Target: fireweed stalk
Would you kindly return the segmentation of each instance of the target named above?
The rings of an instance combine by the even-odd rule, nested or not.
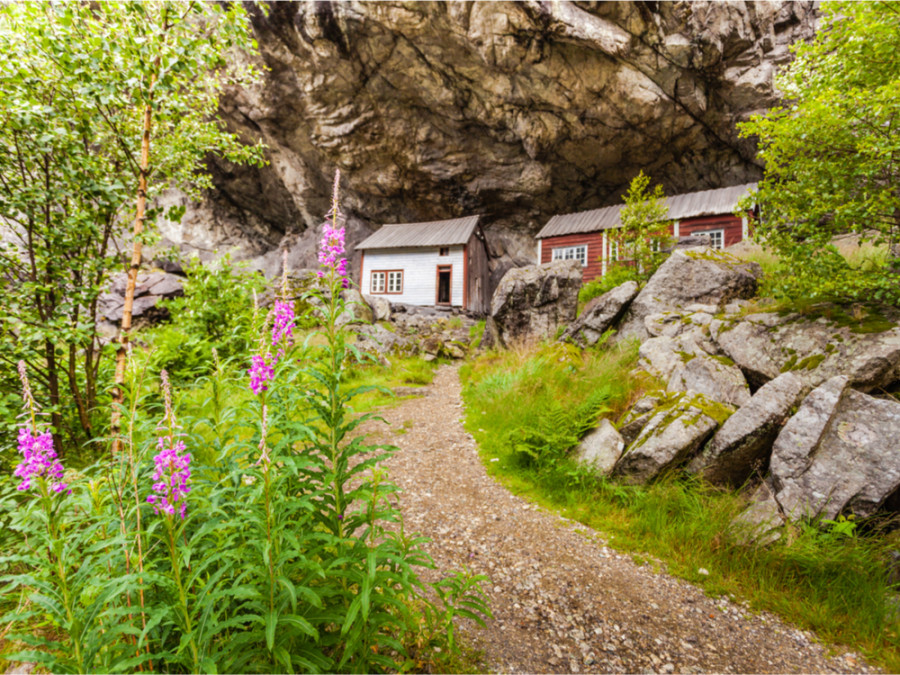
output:
[[[340,216],[339,201],[340,169],[335,174],[330,215],[324,226],[318,257],[322,268],[317,273],[320,278],[325,280],[327,288],[325,323],[326,338],[329,346],[328,353],[330,372],[339,380],[342,369],[343,350],[339,348],[340,330],[336,322],[339,311],[340,290],[350,287],[346,271],[347,260],[343,256],[345,252],[345,227],[339,227]],[[343,515],[346,507],[343,483],[335,477],[332,483],[335,513],[335,532],[342,540],[345,534],[344,530]],[[333,471],[338,467],[340,450],[337,425],[329,423],[328,456]],[[341,402],[336,386],[329,391],[328,401],[332,420],[336,419]]]
[[[163,433],[158,439],[158,454],[154,457],[155,469],[153,477],[155,482],[152,487],[154,494],[147,497],[147,502],[153,505],[154,513],[163,515],[167,534],[166,541],[169,551],[173,575],[178,591],[179,603],[185,630],[190,636],[190,645],[193,662],[193,672],[199,672],[200,663],[199,654],[194,637],[186,593],[181,573],[182,564],[176,544],[177,517],[185,519],[187,508],[187,498],[190,488],[187,483],[191,475],[190,467],[191,455],[185,451],[184,441],[176,440],[178,427],[171,398],[171,392],[167,371],[161,370],[161,377],[165,406],[165,415],[159,426]]]
[[[36,490],[46,519],[48,536],[48,556],[57,580],[74,652],[78,672],[85,672],[84,651],[79,631],[75,629],[75,608],[68,580],[65,558],[65,548],[59,525],[64,511],[55,504],[73,492],[61,480],[64,468],[56,458],[51,432],[38,433],[37,422],[37,406],[32,395],[24,361],[19,361],[18,371],[22,384],[25,413],[30,419],[30,425],[23,426],[19,433],[19,452],[25,457],[14,473],[23,480],[17,488],[21,491]]]

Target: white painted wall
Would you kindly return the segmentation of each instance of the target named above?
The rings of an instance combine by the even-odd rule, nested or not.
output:
[[[376,270],[404,270],[403,294],[386,294],[382,296],[392,302],[416,305],[436,305],[437,266],[452,265],[451,294],[451,305],[456,306],[463,306],[464,270],[464,246],[450,246],[449,255],[439,256],[439,248],[378,249],[366,250],[363,261],[361,280],[361,291],[366,294],[371,294],[371,271]]]

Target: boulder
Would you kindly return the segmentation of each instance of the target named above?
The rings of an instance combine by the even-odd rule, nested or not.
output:
[[[662,336],[646,340],[639,348],[639,365],[652,375],[664,381],[668,392],[677,392],[691,390],[704,394],[714,400],[734,406],[741,406],[750,399],[750,391],[742,372],[726,358],[710,355],[700,347],[691,334],[682,334],[673,338]]]
[[[685,392],[670,399],[657,409],[636,440],[628,446],[627,451],[615,465],[612,474],[632,483],[645,483],[689,460],[719,425],[733,412],[732,408],[719,404],[696,392]]]
[[[678,336],[674,338],[663,336],[646,340],[639,346],[639,367],[664,382],[668,382],[674,372],[685,365],[685,362],[699,355],[703,352],[692,338],[688,337]]]
[[[681,308],[697,303],[722,305],[736,299],[752,298],[757,292],[757,281],[762,272],[757,263],[743,261],[727,253],[709,248],[694,248],[690,249],[678,249],[664,262],[628,307],[616,338],[634,337],[643,340],[650,336],[643,322],[647,316]]]
[[[626,446],[631,444],[635,440],[651,418],[654,411],[666,397],[663,393],[646,395],[636,401],[629,410],[622,418],[619,423],[619,431]]]
[[[755,473],[762,475],[767,471],[773,441],[807,390],[801,379],[795,373],[789,372],[781,375],[762,387],[726,421],[700,453],[687,466],[688,472],[701,474],[704,478],[715,484],[739,487]]]
[[[848,378],[844,376],[836,376],[814,390],[805,398],[797,412],[790,419],[778,435],[773,446],[771,465],[772,476],[776,492],[782,489],[786,481],[798,477],[809,465],[809,461],[823,438],[836,413],[843,394],[849,383]]]
[[[362,297],[372,310],[373,316],[373,321],[389,321],[391,318],[391,304],[385,297],[366,295],[364,294]]]
[[[809,387],[816,387],[833,376],[846,374],[854,388],[864,391],[886,387],[900,379],[900,316],[894,310],[860,310],[861,320],[856,322],[844,309],[824,305],[805,316],[794,314],[762,313],[749,315],[740,319],[732,317],[710,323],[710,335],[718,347],[738,365],[755,388],[787,371],[794,371]],[[862,312],[870,312],[863,318]]]
[[[585,346],[594,345],[607,330],[611,328],[624,312],[629,304],[638,293],[639,287],[636,281],[628,281],[587,303],[581,315],[566,329],[561,338]]]
[[[132,310],[132,318],[144,317],[151,320],[167,318],[168,312],[156,308],[160,300],[183,296],[183,279],[175,274],[160,271],[148,273],[139,273],[136,279],[134,300]],[[121,322],[124,306],[124,300],[127,284],[127,273],[119,273],[110,280],[109,290],[98,298],[99,313],[106,320],[115,323]]]
[[[345,303],[344,309],[336,320],[336,326],[341,327],[350,324],[369,324],[373,322],[373,311],[360,292],[355,289],[346,289],[341,292],[341,296]]]
[[[776,491],[775,497],[784,513],[795,519],[821,517],[832,520],[845,511],[859,517],[869,517],[900,485],[900,456],[897,451],[897,441],[900,437],[900,403],[892,400],[881,399],[850,389],[845,389],[833,409],[830,405],[844,378],[834,378],[818,389],[829,388],[823,397],[822,416],[812,421],[805,433],[784,434],[785,438],[779,437],[773,449],[772,468],[772,483]],[[821,427],[822,431],[817,443],[811,443]],[[829,410],[833,410],[830,421],[824,422]],[[798,430],[785,426],[785,432]]]
[[[715,307],[694,304],[693,308],[702,307],[703,310],[686,308],[683,312],[666,312],[648,315],[644,320],[644,325],[648,333],[654,337],[662,336],[673,337],[686,333],[691,333],[696,339],[700,337],[704,338],[708,335],[708,331],[704,331],[703,327],[709,325],[714,319],[713,315],[717,311]]]
[[[415,351],[413,344],[404,336],[389,330],[379,323],[355,326],[353,332],[356,336],[356,347],[362,351],[379,356],[384,356],[394,354],[409,354]]]
[[[778,436],[773,446],[769,476],[758,492],[755,502],[738,520],[742,523],[749,523],[758,529],[778,526],[776,515],[783,520],[793,520],[821,518],[833,520],[840,514],[848,513],[863,518],[871,516],[900,488],[900,460],[896,444],[900,434],[900,405],[897,401],[877,398],[849,388],[847,376],[835,376],[811,392]]]
[[[571,323],[575,318],[578,294],[582,281],[582,267],[578,261],[568,260],[513,269],[506,273],[493,295],[490,318],[500,346],[507,346],[516,342],[553,337],[559,326]]]
[[[712,356],[700,351],[692,357],[685,357],[682,363],[672,373],[667,384],[667,391],[672,392],[692,390],[703,394],[716,401],[739,407],[749,402],[751,396],[749,388],[742,372],[728,358]]]
[[[612,423],[607,419],[603,419],[596,428],[590,431],[581,441],[574,454],[576,461],[580,463],[591,467],[599,473],[604,475],[609,473],[621,456],[625,445],[623,438]]]

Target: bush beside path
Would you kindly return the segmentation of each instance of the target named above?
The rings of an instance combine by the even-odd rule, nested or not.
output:
[[[691,584],[668,575],[653,563],[640,564],[608,547],[601,534],[545,510],[514,495],[487,474],[474,441],[461,425],[464,412],[457,368],[442,365],[426,395],[383,411],[391,429],[371,425],[369,432],[401,448],[388,462],[390,477],[402,490],[401,500],[407,531],[418,531],[432,540],[425,546],[439,568],[432,572],[436,580],[442,570],[467,566],[475,573],[488,575],[492,581],[485,586],[494,616],[485,629],[462,625],[470,645],[484,652],[483,668],[498,672],[879,672],[854,653],[829,656],[811,633],[793,628],[769,613],[756,614],[725,598],[711,598]]]

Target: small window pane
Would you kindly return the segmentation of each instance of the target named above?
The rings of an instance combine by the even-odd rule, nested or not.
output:
[[[388,272],[388,293],[400,293],[402,288],[402,271]]]
[[[373,272],[371,278],[371,293],[384,293],[385,289],[385,272]]]
[[[553,248],[552,251],[552,260],[578,260],[583,266],[587,266],[587,245],[579,245],[581,246]]]

